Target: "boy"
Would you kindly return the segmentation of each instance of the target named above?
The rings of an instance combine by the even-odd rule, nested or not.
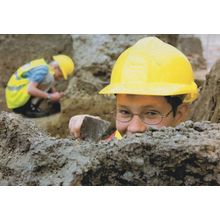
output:
[[[140,40],[121,54],[117,60],[112,71],[110,84],[99,92],[101,94],[116,94],[116,132],[109,138],[119,137],[135,133],[143,133],[150,127],[160,128],[164,126],[175,126],[186,120],[189,109],[189,104],[193,102],[198,96],[198,88],[194,81],[193,73],[191,65],[185,55],[174,47],[161,41],[155,37],[148,37]],[[80,137],[80,130],[83,120],[86,115],[79,115],[71,118],[69,124],[70,133],[76,137]]]

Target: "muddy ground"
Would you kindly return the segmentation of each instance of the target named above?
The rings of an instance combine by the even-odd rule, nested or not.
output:
[[[66,139],[59,139],[49,136],[30,121],[26,120],[13,114],[3,112],[0,115],[0,151],[1,155],[0,166],[0,185],[220,185],[220,124],[216,124],[208,122],[196,122],[188,121],[174,128],[166,128],[159,130],[150,130],[143,134],[136,134],[119,141],[108,142],[104,141],[100,142],[85,141]]]
[[[65,95],[61,102],[61,113],[44,118],[27,120],[18,115],[1,112],[0,117],[0,148],[1,152],[0,167],[0,185],[7,185],[219,185],[219,146],[219,128],[220,116],[220,104],[219,100],[220,90],[220,66],[218,60],[210,71],[206,71],[206,62],[203,56],[201,43],[199,39],[175,35],[159,35],[159,37],[182,50],[189,58],[192,64],[201,93],[200,97],[192,106],[192,111],[189,119],[194,120],[185,123],[176,128],[169,128],[158,131],[150,131],[145,134],[126,138],[119,142],[115,141],[111,143],[73,140],[68,133],[68,121],[71,116],[83,113],[97,115],[111,122],[111,126],[114,127],[114,119],[110,113],[115,109],[115,96],[100,96],[97,92],[108,83],[111,70],[114,63],[120,53],[145,35],[40,35],[39,39],[34,35],[1,35],[0,40],[1,72],[8,72],[1,80],[0,94],[1,110],[7,110],[4,101],[4,88],[11,72],[15,71],[17,65],[31,58],[39,58],[47,51],[46,56],[48,60],[55,53],[65,53],[73,57],[76,68],[74,76],[68,81],[57,84],[59,90],[65,91]],[[19,51],[19,46],[12,47],[16,42],[27,43],[28,46]],[[14,59],[13,54],[18,54],[18,50],[20,55],[18,60]],[[11,53],[5,52],[9,46]]]

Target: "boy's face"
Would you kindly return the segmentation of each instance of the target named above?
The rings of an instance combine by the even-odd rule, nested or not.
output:
[[[116,127],[118,131],[119,131],[121,135],[129,135],[133,133],[142,133],[146,131],[149,127],[160,128],[164,126],[175,126],[184,121],[188,114],[188,105],[184,104],[178,106],[175,117],[173,115],[172,107],[163,96],[157,96],[135,95],[117,94],[116,98],[117,102],[116,111]],[[150,123],[151,125],[146,124]]]

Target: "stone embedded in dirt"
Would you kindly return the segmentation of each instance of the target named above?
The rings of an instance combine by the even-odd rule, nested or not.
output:
[[[38,128],[30,121],[16,115],[3,112],[0,115],[0,185],[220,185],[220,124],[205,122],[196,122],[188,121],[179,125],[175,128],[162,128],[159,130],[151,129],[147,132],[142,134],[135,134],[129,137],[125,137],[120,141],[115,140],[111,142],[102,141],[98,143],[89,141],[84,141],[65,139],[59,139],[49,136]]]
[[[96,141],[101,140],[102,137],[107,134],[107,133],[111,128],[111,123],[107,121],[101,119],[91,118],[93,117],[88,117],[86,116],[83,121],[81,128],[80,133],[82,139],[87,140]]]

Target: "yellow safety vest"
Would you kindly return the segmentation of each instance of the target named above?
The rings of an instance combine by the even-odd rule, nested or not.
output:
[[[7,84],[5,95],[6,95],[6,99],[7,107],[10,109],[12,109],[20,107],[26,104],[30,98],[31,97],[28,92],[27,90],[29,82],[30,81],[26,78],[24,78],[24,74],[34,68],[43,65],[48,65],[44,59],[36,59],[38,60],[34,60],[29,63],[24,65],[19,68],[18,69],[15,74],[13,74]]]

